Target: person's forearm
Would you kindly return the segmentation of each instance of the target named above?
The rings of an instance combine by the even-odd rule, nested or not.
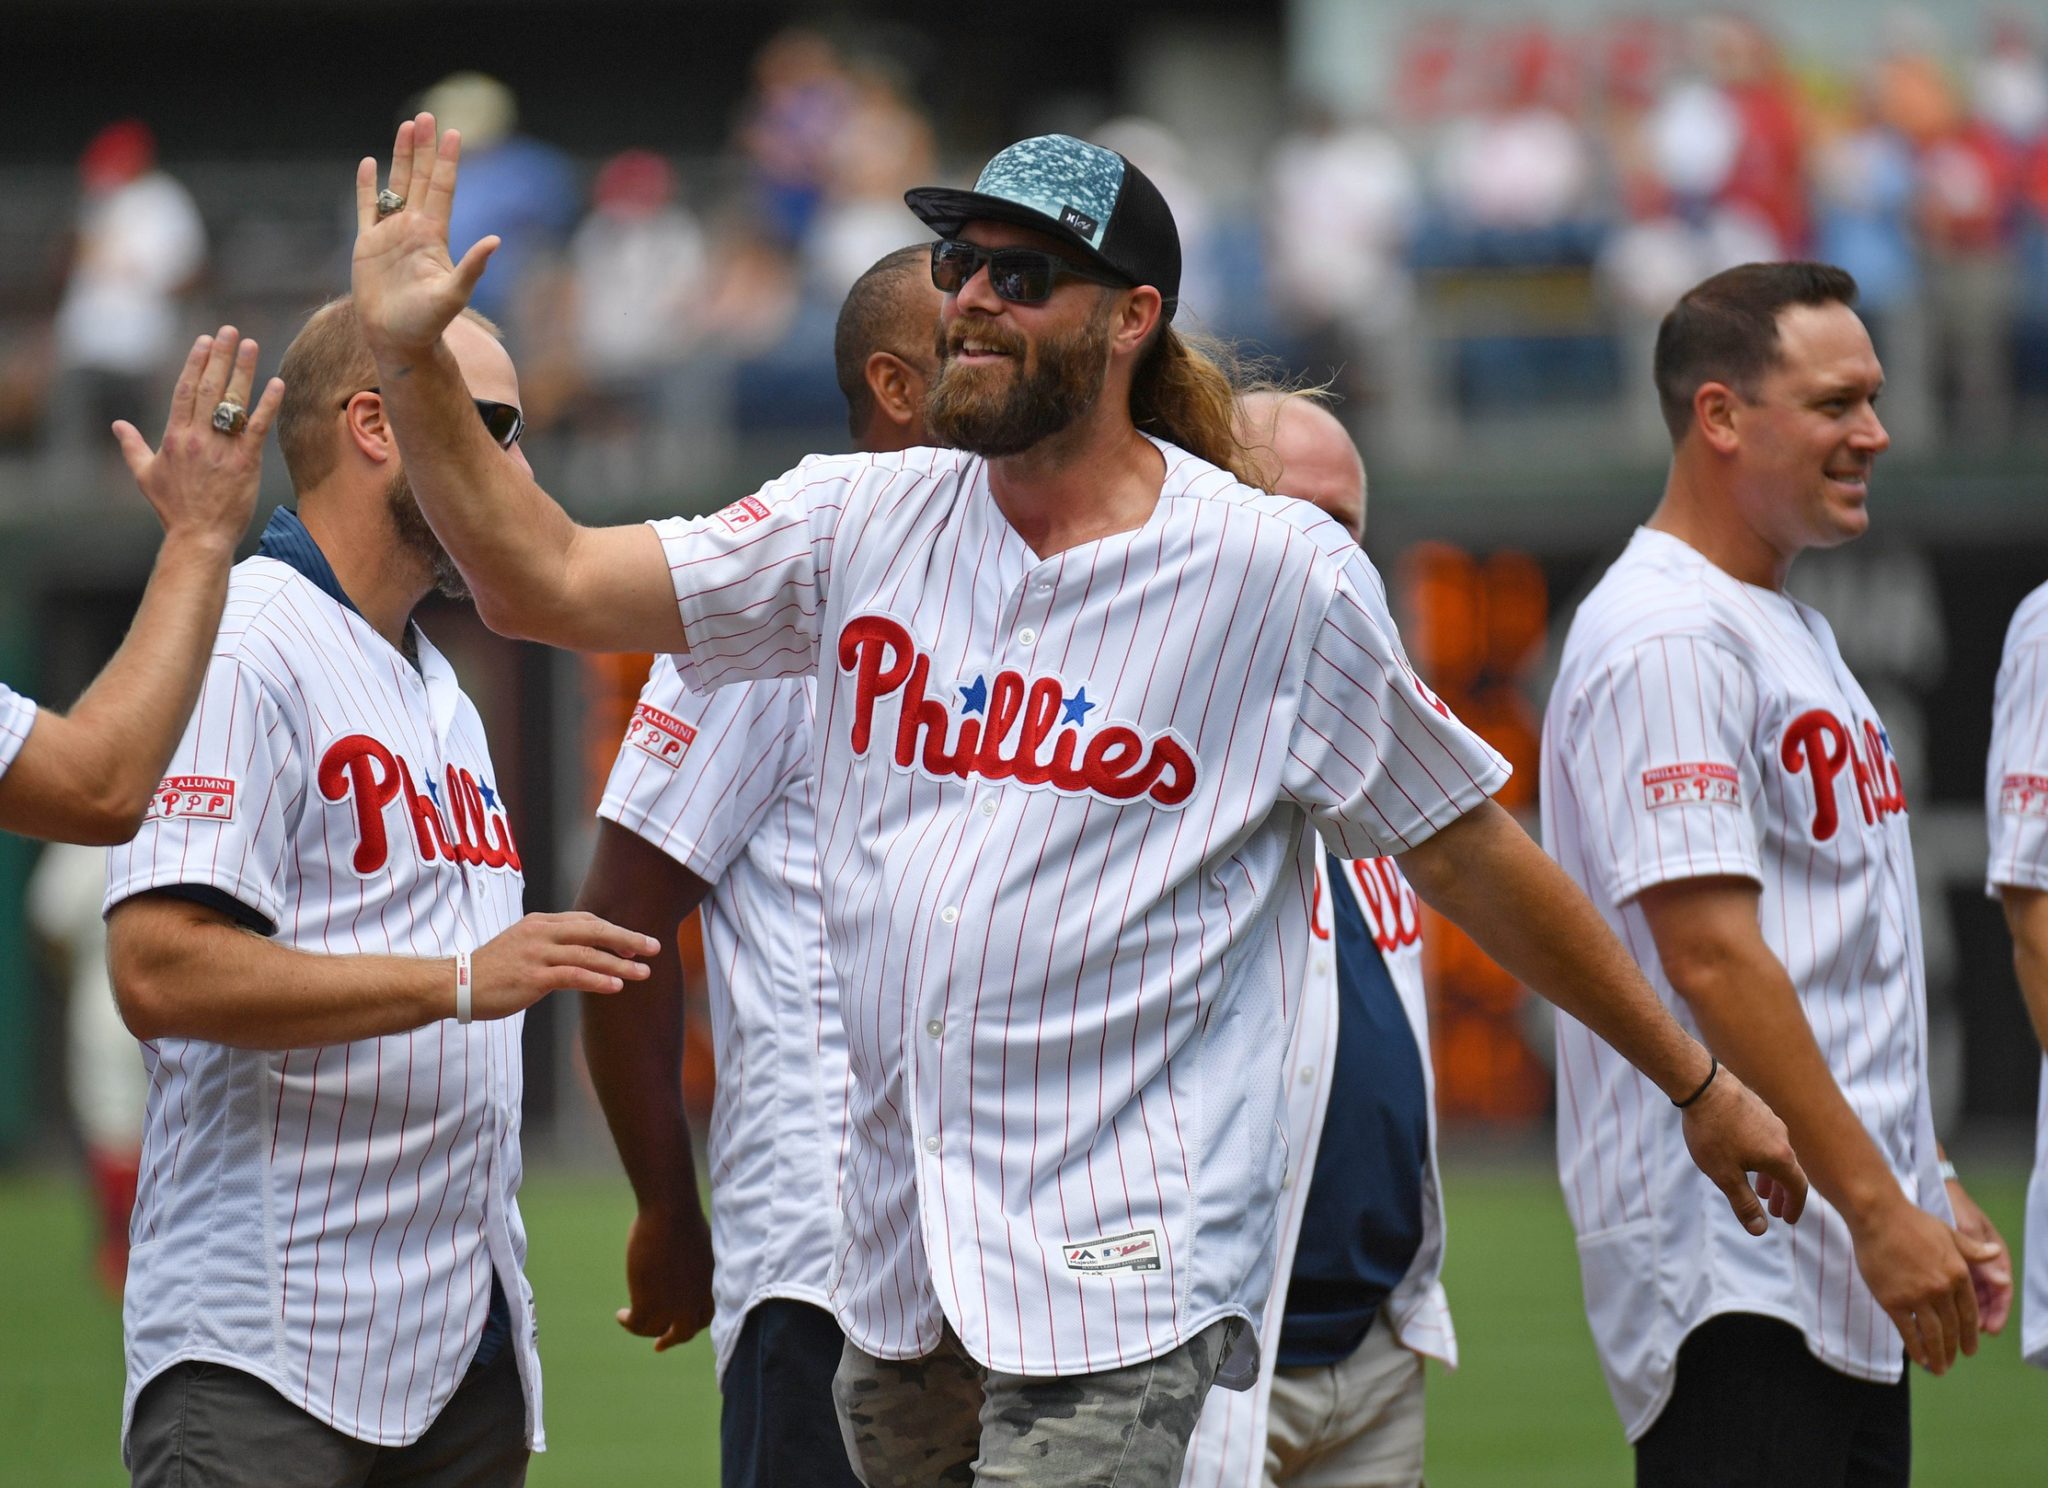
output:
[[[1721,957],[1695,957],[1676,970],[1667,958],[1665,968],[1714,1052],[1778,1113],[1813,1184],[1856,1227],[1870,1222],[1906,1198],[1875,1143],[1842,1094],[1783,967],[1758,936],[1753,945],[1728,946]]]
[[[422,355],[407,357],[379,351],[380,390],[412,489],[434,530],[467,579],[481,618],[500,633],[563,644],[574,620],[550,602],[567,588],[566,571],[578,527],[525,470],[496,447],[479,418],[453,354],[443,339]]]
[[[1500,806],[1488,801],[1399,858],[1401,867],[1422,899],[1469,934],[1481,949],[1512,975],[1587,1026],[1675,1100],[1691,1095],[1710,1071],[1709,1055],[1673,1018],[1585,895]]]
[[[218,631],[233,553],[233,537],[225,533],[175,530],[166,536],[129,634],[68,715],[43,710],[0,792],[0,827],[41,837],[97,844],[121,843],[134,835],[187,724],[205,676],[208,656]]]
[[[683,982],[672,934],[651,962],[648,982],[613,997],[582,997],[582,1030],[586,1063],[626,1175],[642,1210],[680,1211],[699,1203],[693,1147],[682,1097],[681,1077],[684,1048]]]
[[[455,1015],[454,959],[427,960],[383,955],[324,955],[301,952],[224,923],[196,905],[163,896],[146,896],[118,905],[109,920],[108,956],[117,1002],[130,1029],[140,1040],[182,1036],[247,1049],[281,1049],[332,1045],[407,1031]]]
[[[2014,943],[2014,968],[2038,1043],[2048,1053],[2048,892],[2007,886],[2001,892],[2007,921]]]

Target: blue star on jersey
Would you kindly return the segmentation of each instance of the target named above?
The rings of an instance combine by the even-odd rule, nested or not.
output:
[[[498,798],[492,787],[488,783],[479,782],[479,791],[487,809],[495,809],[498,805]]]
[[[1086,714],[1098,705],[1094,701],[1087,700],[1084,684],[1077,689],[1073,696],[1064,700],[1062,723],[1067,724],[1081,725],[1085,723]]]
[[[985,713],[987,697],[986,678],[978,675],[971,684],[957,688],[963,696],[962,714]]]

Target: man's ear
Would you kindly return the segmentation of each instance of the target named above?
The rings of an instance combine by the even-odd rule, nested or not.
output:
[[[1745,401],[1725,383],[1707,381],[1697,389],[1692,400],[1694,432],[1715,452],[1725,456],[1734,454],[1739,447],[1741,434],[1736,424]]]
[[[864,366],[864,376],[873,399],[885,418],[900,428],[907,428],[914,422],[923,398],[925,379],[922,373],[901,358],[888,351],[875,351],[870,354]]]
[[[1119,292],[1119,305],[1113,313],[1112,330],[1112,350],[1119,352],[1132,352],[1144,346],[1163,318],[1163,300],[1158,290],[1152,286],[1143,285]]]
[[[381,464],[395,457],[397,452],[394,436],[385,416],[380,394],[364,391],[353,396],[345,407],[344,416],[347,435],[364,457]]]

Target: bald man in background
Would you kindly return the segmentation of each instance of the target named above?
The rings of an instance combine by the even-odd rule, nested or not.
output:
[[[630,1305],[619,1322],[664,1350],[711,1326],[722,1394],[721,1479],[724,1488],[856,1488],[832,1403],[831,1382],[845,1341],[828,1305],[848,1077],[838,987],[826,954],[818,873],[810,724],[816,685],[803,677],[739,683],[706,695],[685,689],[669,657],[656,658],[600,804],[596,850],[577,904],[607,906],[621,924],[662,926],[652,977],[625,1002],[584,999],[583,1034],[588,1067],[639,1204],[626,1249]],[[864,451],[879,453],[925,445],[924,393],[935,370],[939,299],[924,244],[882,258],[849,291],[835,331],[835,365],[852,435]],[[714,1216],[706,1226],[682,1096],[683,984],[674,928],[701,903],[718,1087],[708,1141]]]
[[[1285,1069],[1290,1163],[1275,1235],[1277,1284],[1261,1320],[1261,1373],[1253,1390],[1210,1393],[1187,1457],[1182,1488],[1410,1488],[1423,1480],[1425,1354],[1455,1365],[1455,1340],[1440,1277],[1443,1241],[1417,897],[1391,858],[1349,862],[1323,854],[1300,1019]],[[1241,402],[1239,437],[1267,460],[1273,490],[1311,502],[1364,540],[1367,480],[1358,449],[1337,417],[1312,394],[1254,393]]]

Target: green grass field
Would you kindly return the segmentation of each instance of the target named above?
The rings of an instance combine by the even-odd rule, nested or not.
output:
[[[1630,1461],[1604,1391],[1582,1316],[1571,1239],[1554,1182],[1547,1172],[1452,1162],[1445,1173],[1451,1211],[1449,1283],[1466,1363],[1456,1375],[1435,1372],[1430,1383],[1430,1483],[1436,1488],[1615,1488],[1630,1482]],[[544,1174],[530,1180],[523,1199],[532,1236],[532,1276],[540,1300],[551,1450],[535,1461],[529,1480],[538,1488],[698,1488],[716,1484],[717,1399],[705,1340],[658,1358],[617,1328],[611,1313],[622,1299],[620,1256],[630,1205],[623,1183],[604,1177]],[[44,1488],[114,1488],[124,1482],[115,1445],[122,1371],[118,1308],[99,1294],[89,1277],[84,1204],[62,1177],[0,1177],[0,1481]],[[1917,1483],[2002,1488],[2048,1483],[2042,1424],[2048,1417],[2048,1378],[2018,1362],[2015,1327],[1946,1379],[1914,1378]],[[2023,1192],[2020,1176],[1978,1174],[1977,1196],[2017,1245]]]

